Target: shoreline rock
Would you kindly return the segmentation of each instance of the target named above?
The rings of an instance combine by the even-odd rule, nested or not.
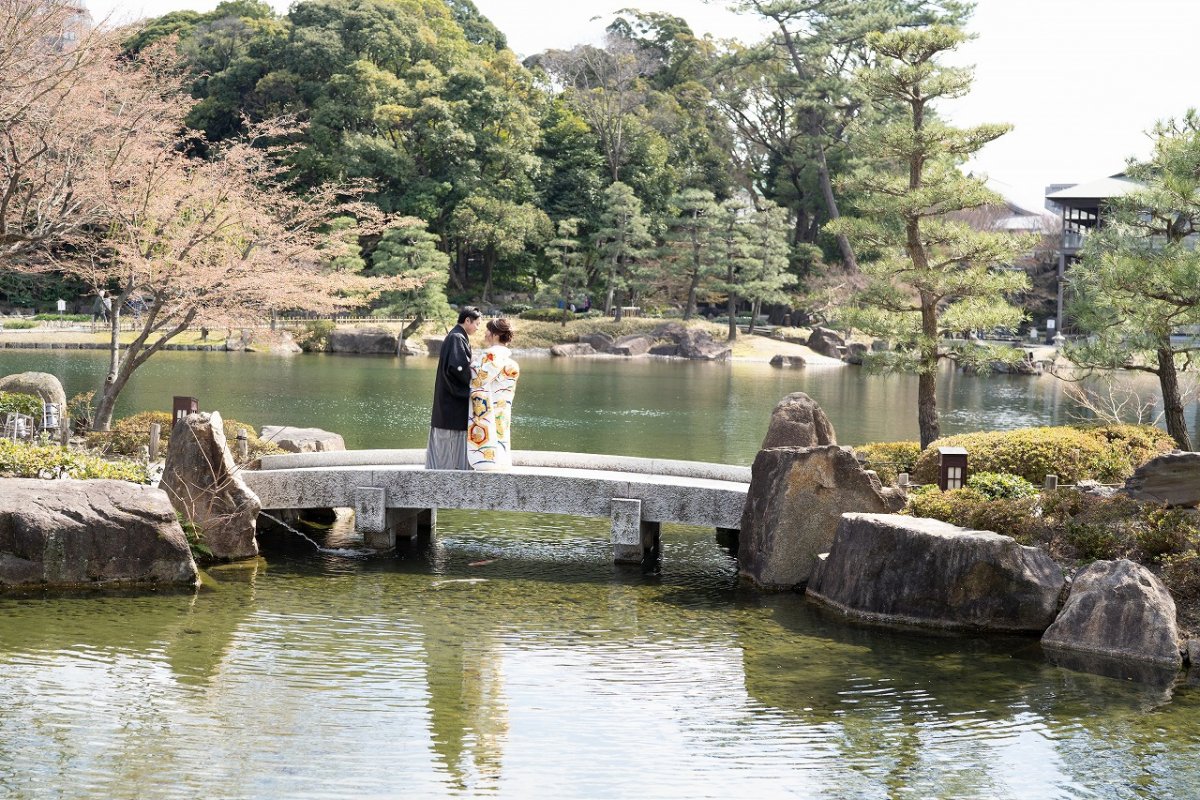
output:
[[[1046,552],[992,532],[969,530],[936,520],[892,514],[847,513],[842,517],[831,550],[820,558],[806,591],[813,599],[851,616],[871,621],[960,630],[982,630],[998,632],[1044,632],[1055,620],[1065,580],[1060,567]]]
[[[166,492],[153,487],[116,480],[89,480],[83,481],[0,478],[0,589],[113,587],[134,586],[198,586],[198,572],[183,531]]]

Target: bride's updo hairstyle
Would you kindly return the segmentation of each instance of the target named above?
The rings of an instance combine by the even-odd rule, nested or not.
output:
[[[508,345],[513,338],[513,330],[511,325],[507,319],[503,318],[489,320],[486,325],[487,330],[491,332],[496,338],[499,343],[503,345]]]

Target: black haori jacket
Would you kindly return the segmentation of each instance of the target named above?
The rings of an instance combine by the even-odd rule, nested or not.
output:
[[[471,349],[468,337],[461,325],[456,325],[446,336],[440,348],[438,368],[436,373],[431,423],[432,427],[450,430],[466,430],[468,421],[468,406],[470,394],[471,366]]]

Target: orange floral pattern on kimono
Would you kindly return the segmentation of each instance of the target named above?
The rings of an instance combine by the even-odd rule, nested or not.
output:
[[[511,430],[511,410],[520,368],[512,356],[510,349],[502,345],[495,345],[482,353],[472,364],[472,373],[467,440],[468,459],[472,468],[478,470],[496,470],[511,468],[510,436]]]

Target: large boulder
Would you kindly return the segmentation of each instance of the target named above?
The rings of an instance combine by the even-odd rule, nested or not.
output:
[[[829,553],[820,559],[806,590],[811,597],[850,615],[878,622],[911,624],[942,628],[999,631],[1043,631],[1054,621],[1065,579],[1059,566],[1046,552],[992,532],[968,530],[937,520],[896,515],[849,513],[843,517]]]
[[[550,348],[550,354],[554,357],[565,357],[588,356],[595,355],[596,351],[590,345],[582,343],[574,343],[570,344],[561,344],[555,345]]]
[[[1127,479],[1123,491],[1135,499],[1149,501],[1179,507],[1191,507],[1200,504],[1200,452],[1176,452],[1158,456],[1138,468],[1131,477]]]
[[[766,435],[760,449],[779,447],[813,447],[836,444],[836,436],[833,426],[816,401],[803,392],[795,392],[784,397],[773,410]]]
[[[806,344],[813,351],[831,358],[842,358],[842,349],[845,345],[845,339],[839,334],[829,329],[817,326],[813,329]]]
[[[166,493],[153,487],[112,480],[45,480],[0,478],[0,588],[33,587],[71,588],[104,585],[197,585],[197,570],[185,536]]]
[[[439,357],[441,347],[445,337],[441,336],[427,335],[422,338],[422,343],[426,351],[430,357]]]
[[[1057,618],[1042,637],[1042,646],[1052,649],[1071,650],[1180,668],[1182,664],[1175,604],[1168,590],[1156,576],[1144,567],[1126,559],[1112,561],[1096,561],[1086,567],[1074,579],[1069,596]]]
[[[846,512],[885,512],[899,510],[905,499],[897,490],[883,489],[874,475],[864,470],[851,452],[835,446],[808,448],[778,448],[759,451],[752,468],[751,482],[741,523],[738,558],[740,573],[763,588],[792,588],[804,585],[809,579],[818,555],[829,550],[842,515]]]
[[[802,368],[806,366],[806,361],[803,356],[793,355],[775,354],[769,361],[770,366],[781,368]]]
[[[650,350],[652,343],[651,339],[644,335],[637,334],[621,337],[614,342],[610,349],[613,354],[627,356],[638,356],[647,354]]]
[[[303,352],[302,348],[295,342],[290,332],[281,330],[274,331],[266,330],[256,330],[245,347],[246,351],[279,355],[293,355]]]
[[[288,426],[268,426],[262,427],[261,438],[275,444],[285,451],[295,453],[341,451],[346,449],[343,437],[338,434],[317,428],[303,428]]]
[[[594,332],[579,336],[579,343],[589,345],[598,353],[607,353],[611,351],[615,342],[612,336],[603,332]]]
[[[179,420],[172,429],[161,485],[177,511],[201,533],[203,544],[209,548],[215,558],[232,560],[257,556],[258,550],[255,535],[256,520],[261,507],[258,497],[248,488],[235,464],[224,434],[219,412],[191,414]]]
[[[393,355],[397,353],[398,337],[396,333],[377,327],[360,327],[338,326],[329,335],[329,351],[335,353]]]
[[[35,395],[41,398],[44,403],[56,403],[60,412],[65,418],[67,401],[63,386],[57,377],[48,373],[30,371],[0,378],[0,391]],[[35,422],[40,425],[41,420]]]
[[[652,346],[649,351],[649,355],[661,357],[678,357],[679,346],[673,342],[661,342]]]
[[[408,338],[398,342],[398,354],[402,356],[425,356],[427,351],[423,343],[417,341],[412,338]]]
[[[727,343],[715,341],[708,332],[700,329],[691,328],[685,330],[677,341],[678,346],[677,355],[693,360],[722,361],[728,360],[731,354],[731,349]]]
[[[845,346],[842,358],[848,364],[861,366],[864,362],[866,356],[868,352],[868,346],[863,343],[851,343]]]

